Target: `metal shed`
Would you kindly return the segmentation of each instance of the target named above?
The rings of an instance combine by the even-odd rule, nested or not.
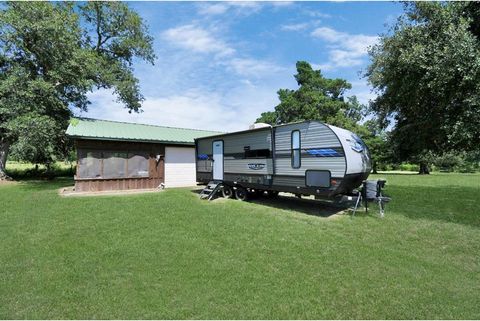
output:
[[[84,118],[73,118],[65,134],[74,140],[77,156],[77,168],[75,178],[75,190],[80,192],[89,191],[140,189],[154,188],[163,183],[167,187],[192,186],[196,184],[195,169],[195,156],[194,139],[220,133],[209,131],[149,125]]]

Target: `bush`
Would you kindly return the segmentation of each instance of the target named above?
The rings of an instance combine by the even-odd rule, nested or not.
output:
[[[453,152],[448,152],[450,153],[445,153],[441,155],[436,156],[434,159],[433,164],[440,169],[440,171],[452,172],[456,169],[460,167],[465,165],[465,162],[462,154]]]
[[[59,162],[55,163],[48,169],[43,165],[39,165],[28,163],[12,161],[8,161],[6,169],[7,174],[14,179],[40,178],[41,179],[52,179],[56,177],[71,177],[75,174],[76,166],[63,162]]]
[[[470,163],[465,163],[458,167],[458,171],[461,173],[475,173],[478,169],[474,164]]]
[[[419,171],[419,166],[420,165],[407,163],[403,163],[399,165],[399,169],[402,171]]]

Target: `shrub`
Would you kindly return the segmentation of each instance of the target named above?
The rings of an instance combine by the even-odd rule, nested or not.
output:
[[[465,162],[463,158],[463,154],[454,152],[449,152],[441,155],[437,155],[434,159],[433,163],[437,167],[442,171],[453,172],[455,169],[465,165]]]
[[[57,177],[72,177],[75,173],[75,166],[62,162],[58,162],[51,165],[50,168],[47,168],[43,165],[38,165],[29,163],[9,161],[7,163],[6,171],[9,176],[15,179],[39,178],[44,179],[51,179]]]
[[[420,165],[407,163],[403,163],[399,165],[399,169],[402,171],[419,171],[419,166]]]

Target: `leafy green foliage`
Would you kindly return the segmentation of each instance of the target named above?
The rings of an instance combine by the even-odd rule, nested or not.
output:
[[[394,154],[391,148],[391,145],[389,139],[389,134],[383,130],[379,124],[379,120],[374,118],[366,121],[361,127],[362,131],[361,132],[362,138],[369,150],[371,158],[372,164],[372,169],[373,173],[377,173],[379,168],[383,168],[394,159]]]
[[[477,151],[480,145],[480,76],[479,3],[452,2],[417,2],[406,4],[406,13],[398,21],[389,34],[382,36],[380,43],[370,51],[372,62],[366,74],[379,95],[372,105],[373,110],[379,115],[385,126],[391,119],[395,121],[391,139],[394,143],[396,155],[402,160],[414,160],[426,163],[430,158],[429,153],[441,153],[454,150]]]
[[[139,91],[138,80],[133,76],[132,67],[133,58],[137,57],[153,63],[155,56],[152,49],[152,38],[148,36],[146,28],[139,16],[122,3],[116,2],[93,2],[85,4],[41,2],[8,2],[0,12],[0,157],[0,175],[4,172],[6,157],[11,147],[22,160],[46,163],[52,162],[58,157],[63,157],[67,151],[64,134],[73,108],[86,110],[89,103],[86,93],[99,88],[110,88],[114,90],[119,100],[131,111],[139,111],[143,98]]]
[[[314,70],[308,62],[300,61],[296,63],[297,73],[295,77],[299,86],[298,90],[281,89],[277,92],[281,103],[275,107],[275,111],[262,113],[260,117],[255,121],[273,124],[277,124],[308,120],[317,120],[337,126],[353,130],[358,132],[357,122],[362,119],[364,106],[359,103],[355,96],[345,99],[344,95],[346,90],[351,89],[351,85],[346,80],[340,79],[332,79],[326,78],[322,75],[320,70]]]
[[[12,152],[9,158],[6,168],[6,172],[11,178],[15,180],[36,179],[48,179],[50,180],[59,177],[74,177],[76,170],[76,166],[71,162],[67,162],[63,161],[61,162],[49,163],[48,166],[23,162],[13,161],[16,156],[14,152]]]

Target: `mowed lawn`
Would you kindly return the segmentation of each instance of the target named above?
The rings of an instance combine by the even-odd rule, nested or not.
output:
[[[47,182],[27,181],[11,185],[0,185],[0,319],[131,319],[175,319],[196,318],[219,319],[352,319],[389,319],[480,319],[480,174],[386,175],[388,192],[393,198],[382,220],[373,209],[367,216],[362,212],[352,219],[349,215],[317,216],[315,207],[306,210],[284,200],[273,202],[241,202],[233,200],[201,201],[196,194],[187,189],[173,189],[158,193],[139,195],[63,198],[56,195],[59,187],[71,184],[70,179]]]

